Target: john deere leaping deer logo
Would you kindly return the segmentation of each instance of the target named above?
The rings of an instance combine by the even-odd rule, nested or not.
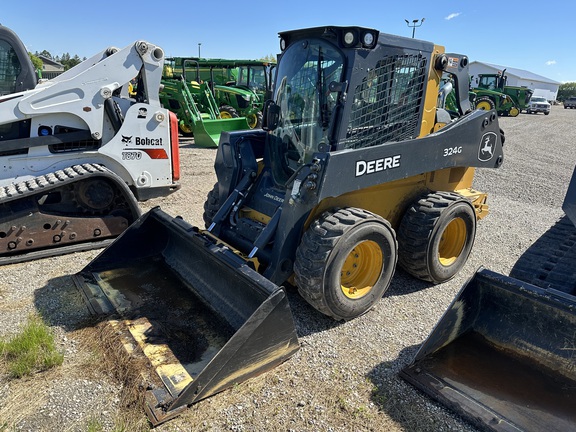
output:
[[[487,162],[493,158],[496,147],[497,139],[497,134],[493,132],[488,132],[483,135],[480,143],[478,155],[478,159],[483,162]]]

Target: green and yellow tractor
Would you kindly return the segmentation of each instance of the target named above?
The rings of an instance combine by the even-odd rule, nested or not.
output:
[[[246,117],[248,124],[250,128],[260,128],[262,124],[262,110],[265,100],[270,97],[273,82],[272,73],[274,69],[275,63],[267,61],[255,60],[238,60],[172,57],[170,61],[174,70],[182,74],[188,82],[208,83],[221,114],[222,118]]]
[[[503,73],[489,74],[478,74],[478,86],[470,90],[476,94],[476,108],[481,109],[496,109],[499,115],[515,117],[521,112],[526,109],[534,91],[525,87],[511,86],[507,86],[507,76]]]

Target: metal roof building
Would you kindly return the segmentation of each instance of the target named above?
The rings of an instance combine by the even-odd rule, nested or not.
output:
[[[538,96],[542,96],[551,101],[556,100],[559,87],[561,83],[526,70],[499,65],[476,61],[471,61],[469,67],[469,72],[472,78],[471,83],[472,87],[477,87],[477,78],[479,74],[493,74],[504,71],[508,78],[507,84],[510,86],[526,87],[534,90],[534,95]]]

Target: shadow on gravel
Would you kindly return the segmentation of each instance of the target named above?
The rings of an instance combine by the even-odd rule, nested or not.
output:
[[[383,362],[376,366],[366,377],[374,384],[371,400],[379,409],[384,412],[400,425],[402,430],[417,431],[460,430],[462,425],[454,419],[453,423],[448,416],[446,422],[439,420],[438,412],[448,412],[442,407],[433,402],[425,395],[417,391],[412,391],[412,386],[398,376],[399,371],[412,361],[420,345],[414,345],[403,349],[395,360]],[[411,391],[406,391],[408,386]]]
[[[97,321],[90,313],[80,293],[76,287],[70,275],[64,275],[52,279],[44,287],[37,289],[34,293],[35,297],[34,302],[36,308],[43,318],[46,324],[50,326],[57,326],[62,328],[68,332],[95,325]]]
[[[287,294],[291,310],[293,315],[298,336],[302,337],[328,330],[343,324],[343,322],[339,322],[322,314],[305,301],[298,293],[297,287],[288,284],[284,284]],[[384,297],[393,296],[402,296],[426,289],[435,287],[433,284],[415,278],[398,268]]]
[[[179,137],[179,146],[180,148],[191,149],[205,149],[217,151],[217,147],[211,148],[198,145],[195,144],[193,138],[187,138]]]

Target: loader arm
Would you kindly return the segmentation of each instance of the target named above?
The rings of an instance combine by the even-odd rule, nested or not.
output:
[[[46,114],[60,114],[66,112],[78,117],[89,130],[93,139],[101,139],[104,135],[104,111],[106,101],[112,98],[115,92],[141,72],[143,88],[139,88],[139,94],[143,95],[142,101],[160,109],[159,92],[163,61],[163,51],[155,45],[139,40],[132,45],[120,50],[108,48],[57,77],[40,84],[34,89],[0,98],[4,113],[0,118],[0,125]]]

